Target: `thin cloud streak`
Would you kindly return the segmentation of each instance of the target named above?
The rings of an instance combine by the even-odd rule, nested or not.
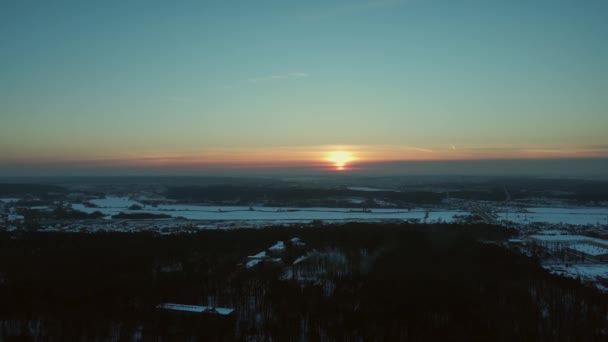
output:
[[[286,80],[291,79],[304,78],[309,77],[309,74],[304,72],[293,72],[289,73],[281,74],[276,74],[262,77],[254,78],[247,80],[251,83],[258,83],[271,81]]]

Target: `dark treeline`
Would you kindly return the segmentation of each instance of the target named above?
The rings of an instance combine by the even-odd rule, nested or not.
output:
[[[193,186],[171,187],[167,190],[166,197],[186,202],[229,202],[245,205],[257,202],[261,202],[273,205],[286,205],[309,206],[313,205],[336,206],[345,206],[340,200],[354,197],[368,199],[360,206],[367,207],[375,207],[374,199],[383,199],[403,206],[437,204],[447,197],[470,200],[495,201],[499,202],[508,199],[522,199],[543,197],[562,199],[587,204],[595,202],[608,201],[608,182],[585,180],[553,179],[504,178],[475,183],[467,182],[438,183],[438,189],[444,192],[427,191],[414,187],[407,191],[360,191],[343,188],[323,188],[279,186],[233,185]],[[355,206],[349,202],[349,206]]]
[[[483,225],[407,225],[350,223],[345,225],[270,228],[259,230],[205,230],[192,234],[162,236],[149,233],[111,233],[89,234],[48,233],[0,234],[0,340],[18,337],[28,340],[43,340],[47,337],[85,337],[98,340],[144,339],[184,340],[190,337],[200,340],[305,340],[518,341],[605,341],[607,329],[608,299],[606,295],[575,280],[550,275],[533,260],[498,246],[477,241],[502,241],[513,233],[503,228]],[[283,269],[245,270],[237,266],[244,258],[267,248],[279,240],[285,240],[297,235],[316,253],[301,267],[299,275],[280,280]],[[154,307],[164,301],[235,308],[237,314],[227,318],[194,314],[161,312]]]
[[[479,182],[440,182],[439,186],[448,188],[459,189],[454,191],[449,192],[450,197],[474,200],[479,200],[502,201],[506,199],[506,195],[505,188],[508,192],[512,199],[522,199],[539,197],[556,198],[575,201],[585,204],[592,202],[608,201],[608,182],[595,180],[573,179],[550,179],[528,178],[500,178]]]
[[[63,187],[54,185],[42,184],[20,184],[4,183],[0,183],[0,197],[8,197],[15,196],[19,197],[26,196],[32,196],[44,198],[46,199],[50,198],[59,197],[67,193],[67,189]]]
[[[276,187],[250,186],[219,185],[215,186],[199,187],[194,186],[169,188],[166,194],[168,198],[184,201],[199,202],[220,202],[231,201],[241,204],[247,204],[257,202],[264,202],[275,205],[296,205],[300,206],[319,205],[314,200],[323,201],[322,205],[330,205],[336,199],[357,197],[371,199],[384,199],[401,202],[405,204],[439,204],[444,197],[441,193],[422,191],[405,192],[385,191],[360,191],[347,189]],[[370,202],[365,205],[373,208],[374,204]]]
[[[112,219],[164,219],[171,218],[171,216],[169,215],[164,214],[144,213],[120,213],[115,215],[114,216],[113,214]]]
[[[67,220],[76,219],[80,220],[85,219],[96,219],[100,218],[104,216],[104,214],[98,211],[95,211],[91,213],[88,213],[64,207],[59,206],[51,210],[47,210],[43,211],[31,209],[21,209],[17,211],[21,214],[25,216],[26,221],[33,221],[45,219],[60,220]]]
[[[448,193],[449,197],[454,198],[469,200],[497,201],[503,201],[507,198],[504,190],[500,188],[494,188],[487,191],[464,191],[466,190],[453,191]]]

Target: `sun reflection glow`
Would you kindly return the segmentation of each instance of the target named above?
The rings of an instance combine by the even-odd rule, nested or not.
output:
[[[350,162],[356,159],[350,152],[344,151],[332,151],[327,156],[326,160],[333,164],[335,170],[340,171],[347,170],[349,161]]]

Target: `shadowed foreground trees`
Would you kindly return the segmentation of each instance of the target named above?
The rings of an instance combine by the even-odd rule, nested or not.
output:
[[[550,275],[528,258],[491,244],[481,244],[476,240],[500,240],[508,237],[509,232],[497,227],[444,225],[426,226],[352,223],[343,225],[296,228],[270,228],[261,230],[201,231],[195,234],[164,236],[142,233],[135,234],[115,233],[91,234],[32,233],[18,236],[0,233],[0,340],[21,336],[28,340],[43,340],[47,336],[134,340],[158,337],[168,341],[192,337],[196,340],[262,340],[271,336],[275,340],[340,340],[362,338],[366,340],[593,341],[606,339],[608,304],[606,295],[572,280]],[[298,236],[317,252],[301,265],[303,272],[284,281],[279,280],[281,269],[242,270],[236,266],[244,256],[254,254],[279,240]],[[235,308],[237,313],[229,318],[157,311],[154,306],[163,301],[191,304],[214,305]]]

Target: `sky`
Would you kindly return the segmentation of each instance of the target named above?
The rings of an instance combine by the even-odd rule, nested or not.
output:
[[[608,159],[608,19],[608,2],[603,0],[480,0],[226,1],[60,1],[4,0],[0,2],[0,175],[95,172],[136,173],[152,169],[168,173],[186,170],[192,174],[214,170],[274,168],[325,169],[338,171],[361,170],[371,165],[390,167],[396,162],[481,160]]]

